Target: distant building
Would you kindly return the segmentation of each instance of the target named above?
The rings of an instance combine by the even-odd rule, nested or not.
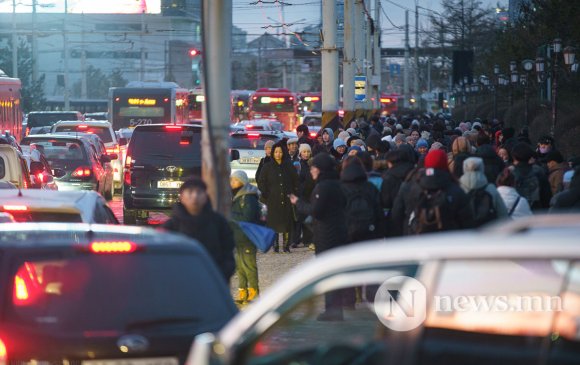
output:
[[[237,50],[242,49],[246,49],[248,45],[247,42],[247,32],[240,28],[234,25],[233,27],[232,25],[232,40],[231,38],[232,45],[232,49]]]
[[[266,32],[264,34],[253,40],[248,43],[248,49],[259,49],[263,50],[268,49],[272,49],[285,48],[286,46],[285,42],[277,37]]]

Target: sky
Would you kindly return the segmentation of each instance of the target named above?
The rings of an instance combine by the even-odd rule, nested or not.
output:
[[[142,8],[146,8],[148,13],[159,13],[161,0],[68,0],[67,7],[69,12],[78,13],[101,13],[105,12],[110,13],[140,13]],[[65,0],[37,0],[37,12],[44,12],[63,13]],[[16,0],[16,12],[31,12],[32,6],[32,0]],[[13,0],[0,0],[0,12],[12,12]]]
[[[267,31],[275,34],[277,30],[282,30],[275,27],[282,22],[282,7],[278,4],[272,4],[276,0],[233,0],[233,21],[235,25],[248,32],[248,41]],[[382,9],[381,13],[382,47],[404,47],[405,8],[413,11],[409,14],[411,45],[414,41],[414,16],[415,0],[381,0]],[[288,29],[294,31],[300,30],[306,26],[320,23],[321,0],[284,0],[284,2],[291,5],[284,6],[284,24],[295,24]],[[428,24],[429,9],[437,12],[441,11],[441,0],[417,0],[420,11],[419,22],[422,26]],[[491,9],[496,7],[498,2],[503,6],[507,6],[508,0],[480,0],[483,5]],[[375,12],[370,8],[371,16]],[[374,0],[369,1],[374,5]]]

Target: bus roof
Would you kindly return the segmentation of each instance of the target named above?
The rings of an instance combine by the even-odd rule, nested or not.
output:
[[[255,93],[292,93],[291,91],[285,88],[258,88]]]
[[[132,81],[127,84],[126,88],[173,88],[177,89],[181,88],[177,83],[173,82],[168,82],[146,81]]]

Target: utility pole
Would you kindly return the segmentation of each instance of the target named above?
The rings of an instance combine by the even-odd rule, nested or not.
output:
[[[356,76],[363,75],[364,74],[365,44],[366,46],[365,35],[363,32],[364,14],[364,0],[356,0],[355,5],[354,26],[355,48]],[[366,103],[363,101],[355,101],[355,119],[363,116],[365,112]]]
[[[372,39],[371,34],[371,27],[372,25],[367,12],[365,11],[364,21],[363,21],[365,25],[364,29],[364,33],[366,40],[365,44],[366,46],[366,51],[364,63],[364,73],[366,76],[367,84],[366,91],[367,95],[365,104],[366,106],[366,115],[368,121],[372,115],[373,109],[372,92],[372,88],[369,86],[372,85],[372,81],[373,71],[371,67],[373,58],[373,50],[371,42]],[[370,0],[364,0],[365,9],[369,9],[370,5]]]
[[[140,75],[139,79],[141,82],[145,81],[144,79],[145,67],[145,55],[144,40],[145,24],[145,20],[144,18],[145,14],[143,10],[141,13],[141,22],[140,43]]]
[[[381,47],[380,43],[381,37],[380,14],[380,0],[375,0],[374,28],[373,39],[374,52],[373,63],[373,86],[375,98],[375,102],[373,107],[376,111],[380,109],[381,83]]]
[[[338,112],[338,103],[339,105],[338,92],[339,81],[338,74],[338,51],[336,45],[337,32],[336,17],[336,0],[323,0],[323,30],[322,34],[323,46],[321,50],[322,56],[322,128],[330,127],[335,130],[339,127]]]
[[[84,12],[81,17],[82,21],[81,30],[82,30],[81,35],[81,88],[81,99],[87,99],[87,78],[86,57],[85,38],[84,23]]]
[[[63,21],[63,37],[64,59],[63,63],[64,69],[64,110],[66,111],[70,110],[70,105],[69,70],[69,54],[68,43],[67,26],[68,0],[65,0],[65,5]]]
[[[419,59],[418,55],[419,41],[419,14],[418,9],[420,8],[416,4],[415,11],[415,38],[414,61],[415,65],[414,74],[414,93],[416,101],[414,105],[415,109],[419,107],[419,102],[421,98],[419,87]]]
[[[206,101],[203,105],[203,119],[205,123],[202,133],[202,176],[208,187],[208,193],[215,209],[228,217],[231,206],[231,189],[229,184],[230,168],[230,156],[228,143],[230,119],[229,108],[224,108],[223,105],[229,105],[231,89],[231,43],[232,15],[232,0],[203,0],[202,23],[203,28],[202,32],[203,42],[202,56],[203,68],[203,87]]]
[[[31,38],[32,38],[31,42],[32,62],[32,83],[36,82],[38,79],[38,48],[36,30],[36,21],[37,23],[36,14],[37,0],[32,0],[32,34]]]
[[[405,52],[404,54],[405,58],[404,81],[404,107],[409,109],[409,101],[410,97],[409,92],[409,63],[410,65],[409,58],[410,49],[409,40],[409,12],[407,9],[405,12]]]
[[[343,121],[343,126],[348,128],[350,124],[355,118],[355,86],[354,82],[355,70],[355,44],[354,37],[355,37],[353,24],[355,16],[354,7],[355,0],[344,0],[344,37],[343,60],[343,108],[344,112]]]
[[[16,31],[16,0],[13,0],[12,3],[13,10],[12,17],[12,70],[12,77],[17,78],[18,76],[18,37]]]

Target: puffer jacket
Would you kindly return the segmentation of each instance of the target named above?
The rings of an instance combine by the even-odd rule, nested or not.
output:
[[[510,216],[511,218],[516,219],[525,217],[530,216],[533,214],[529,205],[526,199],[517,193],[517,191],[514,187],[506,186],[497,186],[497,191],[502,199],[506,207],[508,214],[513,210],[512,214]],[[520,198],[518,202],[518,197]]]
[[[232,202],[231,218],[233,222],[231,226],[234,233],[234,237],[235,241],[238,246],[252,246],[252,243],[235,222],[240,222],[259,223],[260,219],[259,193],[258,188],[250,184],[247,184],[237,191],[233,197]]]

